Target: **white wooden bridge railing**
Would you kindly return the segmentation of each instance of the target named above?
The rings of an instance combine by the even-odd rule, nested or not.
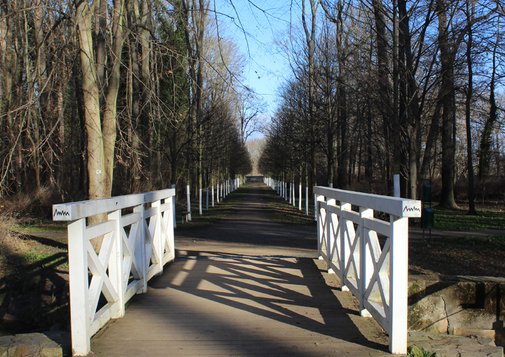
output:
[[[164,265],[175,258],[173,213],[175,197],[175,188],[151,192],[115,197],[108,199],[85,201],[53,205],[53,221],[72,221],[68,226],[69,279],[70,289],[71,333],[73,355],[84,356],[90,353],[90,338],[111,319],[123,317],[125,313],[125,305],[133,295],[147,291],[147,283],[153,276],[162,272]],[[89,224],[89,216],[106,215],[106,219],[97,224]],[[91,242],[101,240],[98,248]]]
[[[318,249],[320,258],[326,261],[329,271],[339,276],[343,290],[350,290],[359,301],[361,315],[374,317],[388,334],[390,351],[395,354],[405,354],[407,350],[408,269],[408,217],[421,217],[421,201],[368,194],[323,187],[315,187],[317,219]]]

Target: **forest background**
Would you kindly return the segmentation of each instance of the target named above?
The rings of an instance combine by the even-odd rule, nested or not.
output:
[[[456,208],[456,198],[468,201],[470,211],[475,211],[475,198],[503,201],[505,168],[504,161],[504,4],[498,0],[331,0],[290,0],[292,21],[276,44],[285,55],[292,70],[279,92],[278,106],[268,123],[258,123],[263,104],[257,94],[243,83],[244,56],[220,26],[220,19],[232,17],[241,29],[238,12],[235,17],[221,13],[214,0],[117,0],[111,1],[17,0],[0,2],[0,195],[5,198],[28,193],[31,197],[50,196],[51,200],[68,201],[159,189],[175,184],[181,192],[187,183],[196,191],[253,169],[246,144],[252,133],[262,129],[265,143],[251,141],[253,146],[265,147],[257,164],[261,173],[311,187],[316,184],[390,194],[392,174],[399,173],[402,179],[402,196],[419,198],[423,182],[432,182],[442,207]],[[263,2],[247,2],[273,21]]]

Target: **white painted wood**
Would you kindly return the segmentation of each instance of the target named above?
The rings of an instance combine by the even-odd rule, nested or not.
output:
[[[200,186],[199,191],[199,215],[201,216],[203,213],[203,206],[202,193],[202,189]]]
[[[148,264],[146,254],[146,241],[147,231],[145,223],[145,209],[143,204],[134,207],[134,213],[137,213],[140,217],[139,221],[135,227],[138,239],[134,239],[134,258],[140,270],[140,279],[142,283],[142,289],[139,293],[143,293],[147,292],[147,268]]]
[[[88,300],[88,274],[87,251],[85,247],[85,239],[84,234],[86,226],[85,218],[82,218],[68,225],[68,254],[69,274],[72,278],[69,281],[70,293],[70,312],[72,324],[71,332],[72,346],[72,353],[76,356],[87,356],[90,352],[90,340],[89,338],[91,321],[87,312]]]
[[[172,208],[173,221],[173,225],[175,229],[177,226],[177,220],[176,203],[176,198],[175,194],[176,184],[173,184],[172,183],[171,188],[174,189],[174,194],[172,197],[172,204],[173,210]]]
[[[186,188],[187,204],[187,220],[189,221],[193,220],[191,218],[191,206],[190,191],[190,187],[188,184]]]
[[[156,257],[155,262],[157,266],[156,270],[159,275],[163,270],[163,262],[164,248],[165,244],[162,229],[162,212],[161,201],[158,200],[152,203],[152,207],[156,209],[156,213],[151,219],[151,221],[154,220],[153,248],[154,256]]]
[[[341,291],[348,291],[349,289],[346,283],[346,272],[345,268],[348,264],[350,257],[350,248],[349,241],[347,238],[346,226],[347,224],[345,217],[341,213],[339,217],[339,221],[340,243],[341,243],[340,247],[341,251],[339,255],[341,256],[339,276],[342,284]],[[347,203],[341,201],[340,209],[340,213],[347,210],[351,210],[352,207],[351,204]]]
[[[408,218],[420,216],[420,202],[413,200],[319,187],[315,187],[315,211],[318,230],[318,246],[319,256],[327,261],[329,270],[339,275],[343,290],[349,290],[358,298],[361,314],[374,317],[390,336],[390,352],[397,354],[405,354],[407,346],[407,297],[408,275]],[[390,221],[385,221],[374,217],[374,210],[390,214]],[[379,234],[386,237],[386,242],[381,249],[378,239]],[[358,207],[359,213],[352,208]]]
[[[298,207],[301,212],[302,209],[302,184],[300,180],[299,187],[299,207]]]
[[[315,188],[317,194],[333,198],[339,201],[352,202],[353,205],[357,206],[370,208],[376,211],[387,213],[399,217],[421,217],[421,201],[402,198],[377,195],[330,188],[317,186]]]
[[[391,217],[392,228],[390,254],[390,266],[391,270],[390,275],[390,313],[389,317],[390,351],[396,354],[401,354],[406,353],[407,347],[407,324],[408,302],[408,218],[403,218]]]
[[[332,254],[336,241],[334,233],[333,224],[334,226],[336,216],[331,214],[330,207],[335,206],[336,200],[332,199],[328,199],[326,203],[327,207],[325,214],[329,217],[326,221],[326,229],[327,229],[325,238],[326,254],[326,263],[329,271],[330,265]]]
[[[175,195],[175,189],[166,189],[164,190],[115,197],[106,199],[92,200],[68,203],[55,204],[52,206],[53,216],[53,221],[73,221],[82,218],[105,213],[111,212],[118,209],[122,209],[135,206],[144,202],[151,202],[166,197],[171,197]]]
[[[215,207],[215,203],[214,190],[214,185],[212,185],[211,188],[211,206],[214,207]]]
[[[124,316],[126,303],[134,294],[146,291],[149,278],[163,270],[163,265],[175,258],[174,235],[174,220],[173,216],[175,189],[165,190],[112,198],[104,200],[86,201],[53,205],[54,220],[75,220],[68,225],[69,279],[70,291],[71,331],[73,355],[85,356],[90,354],[90,338],[111,319]],[[87,217],[106,213],[107,221],[87,227],[86,221]],[[97,238],[102,240],[97,252],[90,242]],[[97,311],[101,294],[105,297],[106,303]],[[133,209],[133,213],[122,215],[124,209],[129,210]]]
[[[125,306],[124,295],[126,288],[124,284],[122,273],[123,267],[123,257],[124,257],[121,233],[123,230],[123,223],[121,217],[121,210],[112,211],[108,216],[108,220],[115,223],[114,231],[112,237],[112,252],[109,263],[109,274],[112,285],[118,295],[117,298],[117,303],[118,307],[116,313],[112,315],[112,318],[119,318],[124,316],[125,310]]]
[[[296,182],[292,181],[292,187],[291,185],[292,189],[292,203],[293,207],[296,207],[296,188],[295,183]]]
[[[365,236],[368,235],[368,231],[365,227],[364,222],[364,218],[373,218],[373,210],[365,207],[360,207],[360,221],[359,228],[360,250],[360,273],[361,277],[359,286],[360,300],[360,315],[366,317],[372,317],[364,304],[365,293],[367,289],[374,271],[374,264],[371,252],[369,248],[369,243]]]
[[[169,220],[168,219],[168,224],[166,228],[167,229],[163,231],[167,233],[167,241],[166,243],[168,252],[167,256],[168,260],[166,258],[164,263],[165,263],[169,261],[173,261],[175,258],[175,243],[174,222]],[[169,215],[172,210],[175,210],[175,207],[172,200],[172,202],[169,202],[169,206],[167,209],[166,215]]]

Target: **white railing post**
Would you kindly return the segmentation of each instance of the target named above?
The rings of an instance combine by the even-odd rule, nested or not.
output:
[[[365,207],[360,207],[360,221],[358,229],[359,229],[360,249],[360,273],[359,291],[360,315],[366,317],[371,317],[371,315],[364,306],[365,298],[365,294],[373,274],[374,270],[373,260],[366,235],[368,231],[365,229],[364,218],[373,218],[373,210]]]
[[[142,281],[142,290],[138,293],[145,293],[147,290],[147,271],[149,262],[147,262],[146,247],[146,229],[147,231],[145,216],[145,211],[144,204],[141,204],[133,208],[134,213],[136,213],[140,216],[138,224],[138,236],[136,240],[135,253],[135,257],[132,259],[135,259],[138,265],[138,266],[142,268],[140,272]]]
[[[199,214],[200,216],[204,213],[202,212],[203,210],[202,206],[203,208],[202,195],[202,187],[199,187]]]
[[[215,203],[214,190],[214,184],[212,184],[211,189],[211,206],[214,207],[215,207]]]
[[[118,308],[111,318],[119,318],[124,316],[125,312],[125,306],[124,295],[125,287],[123,281],[123,248],[121,232],[122,231],[121,220],[121,209],[108,214],[108,221],[114,221],[114,226],[112,250],[109,262],[109,274],[111,282],[118,294]]]
[[[301,212],[302,208],[302,183],[300,179],[299,188],[299,209]]]
[[[317,202],[321,202],[324,203],[325,201],[325,197],[321,195],[317,196],[315,204],[316,208],[317,225],[318,247],[318,258],[322,260],[322,251],[323,241],[325,238],[325,232],[324,230],[326,223],[327,210],[324,211],[324,217],[321,211],[322,209],[318,206],[321,205]]]
[[[334,273],[333,269],[330,268],[331,256],[335,243],[335,238],[333,226],[335,222],[333,216],[335,214],[331,213],[330,206],[336,206],[336,199],[327,199],[327,208],[326,215],[327,217],[326,222],[327,220],[326,226],[327,230],[326,235],[326,248],[327,252],[326,253],[327,257],[326,258],[326,262],[328,269],[328,273]],[[338,219],[337,222],[338,224]]]
[[[90,341],[90,330],[91,318],[89,310],[88,277],[88,270],[86,242],[85,232],[86,228],[86,219],[82,218],[68,225],[68,244],[70,303],[71,327],[72,350],[74,356],[86,356],[91,352]]]
[[[293,199],[292,201],[293,207],[296,207],[296,189],[295,182],[293,179],[292,184],[292,195]]]
[[[389,321],[390,327],[390,339],[389,343],[390,351],[395,354],[405,354],[407,351],[407,328],[408,306],[408,217],[399,218],[391,216],[390,220],[391,222],[390,273],[390,317]]]
[[[168,246],[170,253],[168,260],[171,261],[175,259],[175,251],[174,226],[175,222],[173,220],[169,220],[168,223],[168,233],[167,231]],[[173,202],[176,200],[171,200],[167,202],[169,208],[169,212],[166,214],[170,214],[173,211],[175,211],[175,206]],[[174,197],[175,199],[175,194]]]
[[[190,190],[190,185],[187,185],[186,188],[187,193],[187,220],[190,221],[192,220],[191,215],[191,207]]]
[[[346,284],[346,280],[345,269],[350,258],[350,253],[351,247],[349,243],[347,238],[349,234],[347,230],[347,219],[342,215],[339,219],[340,231],[339,229],[340,237],[340,250],[341,248],[340,256],[340,269],[341,291],[350,291]],[[342,202],[340,206],[341,211],[352,211],[352,206],[350,203]]]
[[[151,209],[155,211],[153,216],[149,218],[154,221],[154,225],[153,230],[152,239],[154,258],[157,266],[156,269],[156,273],[159,274],[163,271],[163,256],[164,244],[161,230],[162,216],[161,207],[161,203],[159,200],[151,203]]]
[[[172,198],[172,208],[173,222],[173,226],[175,229],[177,225],[176,220],[177,222],[176,209],[176,196],[175,194]],[[172,184],[171,187],[172,188],[175,190],[176,188],[176,184]]]

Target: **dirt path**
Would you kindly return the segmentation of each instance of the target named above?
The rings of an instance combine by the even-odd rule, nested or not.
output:
[[[317,257],[317,240],[315,224],[309,225],[282,223],[282,213],[275,209],[282,199],[276,196],[274,191],[262,184],[252,183],[232,193],[231,201],[225,215],[218,221],[202,227],[178,228],[175,233],[176,239],[176,248],[183,254],[189,251],[201,251],[270,256],[311,257]]]

